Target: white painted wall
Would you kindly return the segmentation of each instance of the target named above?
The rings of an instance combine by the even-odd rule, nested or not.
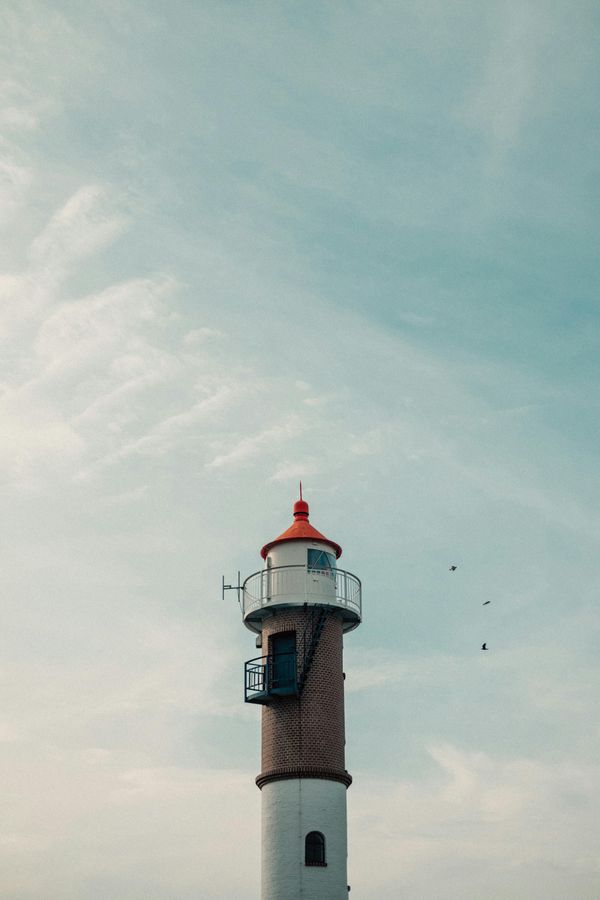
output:
[[[295,540],[291,541],[286,541],[276,545],[270,549],[268,555],[272,560],[272,566],[306,565],[307,559],[307,549],[312,548],[323,550],[331,554],[335,557],[335,551],[332,546],[325,542],[304,540]]]
[[[262,790],[262,886],[261,900],[348,900],[347,883],[347,846],[346,787],[338,782],[319,779],[286,779],[265,784]],[[319,830],[326,838],[326,867],[308,867],[304,865],[304,844],[306,833]]]

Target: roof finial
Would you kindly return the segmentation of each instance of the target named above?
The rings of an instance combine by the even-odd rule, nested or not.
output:
[[[302,483],[300,480],[300,499],[295,502],[293,508],[294,517],[296,518],[301,517],[308,520],[309,508],[308,503],[303,500],[302,493]]]

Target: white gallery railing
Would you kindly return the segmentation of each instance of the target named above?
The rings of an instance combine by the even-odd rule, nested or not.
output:
[[[361,617],[361,583],[359,578],[351,573],[340,569],[311,569],[304,565],[266,568],[251,575],[243,582],[242,593],[243,617],[271,603],[279,603],[288,600],[293,603],[321,603],[344,607]]]

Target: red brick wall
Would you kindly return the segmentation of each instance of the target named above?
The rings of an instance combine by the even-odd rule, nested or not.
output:
[[[265,781],[283,777],[312,777],[331,778],[349,784],[351,779],[345,769],[343,650],[342,620],[333,611],[326,620],[301,697],[274,697],[262,709],[262,770],[256,781],[261,786]],[[269,637],[279,632],[296,631],[299,668],[302,663],[299,643],[313,607],[296,609],[274,610],[274,614],[264,621],[262,634],[263,652],[268,653]]]

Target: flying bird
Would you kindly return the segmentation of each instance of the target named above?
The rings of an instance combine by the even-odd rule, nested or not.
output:
[[[449,567],[449,571],[454,571],[458,568],[457,567],[456,565],[452,565]]]
[[[482,605],[487,605],[491,603],[491,601],[487,600],[489,601],[485,601]]]
[[[485,642],[482,645],[481,650],[488,650],[487,645]]]

